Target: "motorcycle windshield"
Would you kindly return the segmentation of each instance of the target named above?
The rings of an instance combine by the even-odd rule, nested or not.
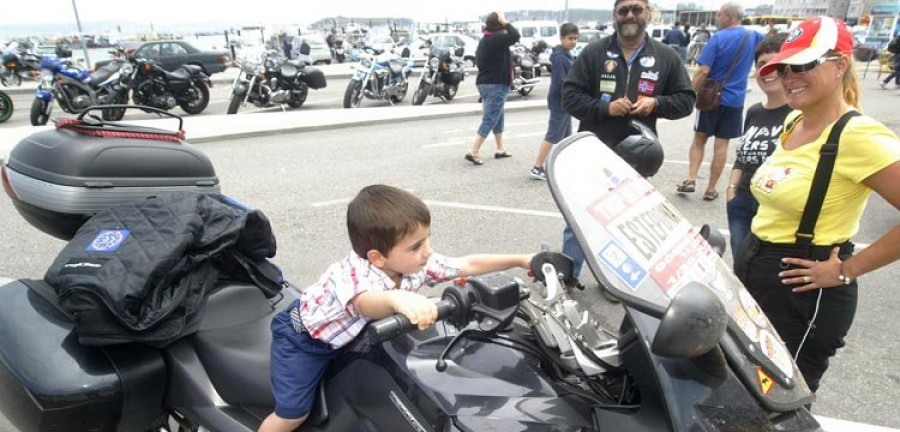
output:
[[[553,197],[586,258],[586,264],[598,281],[614,295],[630,306],[656,317],[662,317],[672,298],[690,282],[703,284],[716,293],[730,315],[727,334],[720,345],[747,386],[771,407],[795,406],[800,401],[809,398],[810,393],[786,348],[765,315],[725,262],[715,253],[693,225],[647,181],[593,134],[585,132],[566,138],[555,146],[547,165],[548,183]]]

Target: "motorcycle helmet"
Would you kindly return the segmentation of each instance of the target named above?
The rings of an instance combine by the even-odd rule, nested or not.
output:
[[[656,174],[663,163],[664,157],[664,151],[655,133],[646,125],[636,120],[631,120],[628,127],[634,132],[625,138],[616,145],[613,149],[617,154],[637,171],[643,177],[650,177]]]
[[[55,49],[55,53],[58,58],[67,58],[72,57],[72,50],[70,46],[65,44],[63,45],[58,45]]]

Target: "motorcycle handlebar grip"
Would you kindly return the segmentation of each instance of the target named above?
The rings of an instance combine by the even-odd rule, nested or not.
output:
[[[417,329],[418,327],[410,322],[408,318],[401,314],[395,314],[388,317],[369,323],[368,330],[369,336],[380,342],[388,340]],[[442,320],[448,317],[455,311],[456,307],[455,301],[443,299],[436,302],[436,306],[438,311],[438,320]]]

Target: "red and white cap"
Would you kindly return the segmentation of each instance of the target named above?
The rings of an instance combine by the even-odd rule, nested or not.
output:
[[[823,56],[831,50],[852,56],[853,38],[843,21],[829,17],[818,16],[804,21],[797,27],[793,29],[781,47],[780,52],[760,70],[760,76],[771,74],[779,64],[792,65],[798,65],[810,63]]]

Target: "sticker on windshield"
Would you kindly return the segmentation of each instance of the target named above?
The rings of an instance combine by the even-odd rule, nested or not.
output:
[[[612,240],[599,252],[598,257],[617,273],[621,279],[628,284],[632,291],[636,291],[638,286],[643,282],[647,275],[647,271],[643,268],[617,244]]]
[[[749,317],[742,307],[736,305],[731,314],[732,319],[742,331],[752,342],[759,342],[759,333],[757,327]]]
[[[760,338],[759,345],[764,355],[772,361],[784,375],[789,378],[793,378],[793,364],[792,359],[784,344],[780,341],[768,330],[762,329],[760,332]]]
[[[741,304],[748,315],[759,327],[766,328],[768,327],[768,321],[764,313],[752,297],[750,293],[745,289],[738,288],[738,294]]]
[[[761,368],[757,367],[756,369],[757,373],[757,377],[762,391],[764,395],[768,396],[769,393],[774,385],[773,379]]]

